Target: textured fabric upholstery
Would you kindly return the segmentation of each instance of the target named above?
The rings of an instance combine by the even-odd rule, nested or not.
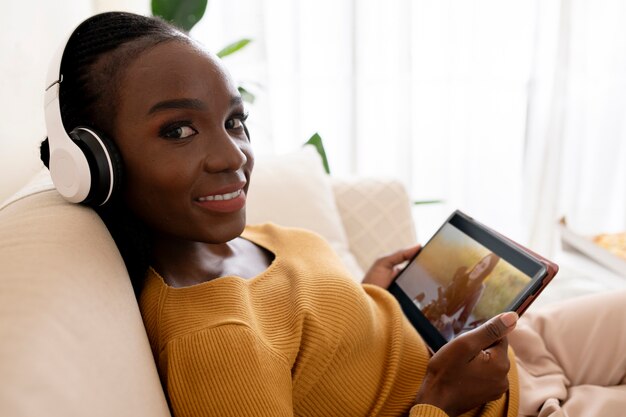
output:
[[[411,214],[410,200],[405,188],[399,181],[374,178],[360,178],[351,180],[345,179],[333,179],[333,189],[337,206],[348,238],[349,248],[363,270],[367,270],[378,257],[416,244],[416,234],[415,227]]]

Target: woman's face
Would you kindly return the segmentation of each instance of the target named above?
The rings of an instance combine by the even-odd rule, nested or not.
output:
[[[470,279],[474,279],[479,278],[482,274],[488,267],[490,262],[490,258],[487,256],[488,257],[484,257],[478,264],[477,263],[470,273],[469,276]]]
[[[244,107],[236,87],[218,59],[192,44],[182,41],[170,41],[158,45],[142,53],[125,69],[117,90],[118,101],[114,123],[114,139],[120,150],[125,164],[124,197],[131,210],[153,230],[158,238],[191,240],[212,243],[222,243],[237,237],[245,227],[245,201],[253,163],[253,155],[242,124],[245,119]]]

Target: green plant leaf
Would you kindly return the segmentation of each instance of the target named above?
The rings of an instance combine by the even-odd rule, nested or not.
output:
[[[152,14],[172,23],[183,30],[190,31],[193,26],[202,18],[207,8],[208,0],[152,0],[151,4]]]
[[[421,205],[436,204],[440,204],[445,202],[445,200],[419,200],[413,202],[413,205]]]
[[[238,90],[243,100],[248,103],[253,104],[256,98],[254,94],[250,92],[242,86],[238,86]]]
[[[321,136],[317,132],[303,145],[313,145],[316,149],[320,156],[322,160],[324,168],[326,173],[330,175],[330,170],[325,150],[323,144]]]
[[[251,41],[251,39],[244,38],[230,44],[225,47],[218,52],[217,55],[218,57],[222,58],[226,56],[230,55],[247,46]]]

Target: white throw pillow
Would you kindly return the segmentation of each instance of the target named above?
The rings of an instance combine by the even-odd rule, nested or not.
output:
[[[360,282],[363,276],[363,272],[349,249],[347,236],[335,201],[330,179],[323,169],[321,158],[313,146],[305,146],[301,150],[284,155],[259,157],[256,162],[251,181],[247,203],[247,220],[249,224],[272,222],[283,226],[304,228],[316,232],[326,239],[338,254],[356,282]]]

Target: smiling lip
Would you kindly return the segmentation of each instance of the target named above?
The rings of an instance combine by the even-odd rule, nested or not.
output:
[[[222,193],[209,195],[200,197],[194,200],[194,203],[206,209],[217,212],[228,213],[239,211],[245,206],[246,199],[246,195],[242,187],[235,190]]]

